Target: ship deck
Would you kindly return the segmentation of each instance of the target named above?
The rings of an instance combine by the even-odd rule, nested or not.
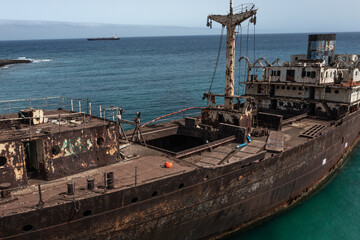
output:
[[[6,141],[18,139],[30,138],[34,138],[51,134],[62,132],[71,131],[82,129],[95,127],[104,125],[109,123],[109,121],[82,113],[77,112],[73,112],[66,110],[49,110],[44,112],[44,116],[45,122],[38,124],[29,124],[29,120],[25,120],[19,121],[19,116],[16,114],[3,115],[0,119],[0,124],[3,123],[3,126],[0,126],[0,141]]]
[[[269,137],[252,137],[252,141],[242,148],[235,148],[239,143],[232,141],[220,145],[182,158],[176,158],[161,151],[148,148],[136,143],[122,143],[120,146],[120,152],[124,159],[123,161],[106,166],[86,171],[66,177],[50,181],[34,179],[29,179],[29,183],[27,187],[17,189],[12,191],[12,197],[7,199],[0,198],[0,215],[5,216],[28,211],[37,210],[36,206],[39,202],[38,185],[41,183],[42,197],[46,207],[54,206],[59,204],[78,199],[86,198],[134,187],[134,186],[156,181],[195,170],[197,168],[215,168],[223,165],[246,160],[257,155],[262,157],[268,158],[280,153],[266,150],[266,145]],[[294,147],[304,143],[311,139],[311,129],[321,126],[314,136],[324,133],[331,128],[331,122],[312,118],[304,118],[295,122],[283,126],[282,131],[278,131],[284,136],[283,151]],[[183,124],[183,120],[163,124],[160,128],[152,127],[144,128],[144,135],[151,135],[154,131],[158,132],[162,129],[172,129],[179,125]],[[114,172],[114,189],[106,189],[104,186],[104,174],[109,172]],[[67,195],[67,183],[74,182],[76,191],[74,195]],[[87,190],[87,179],[95,178],[95,190]],[[170,160],[173,164],[173,168],[165,168],[164,163]],[[103,121],[99,120],[91,120],[91,124],[99,124]],[[308,136],[302,136],[302,134],[310,132]],[[277,131],[270,131],[270,134]],[[73,127],[79,127],[78,124]]]
[[[37,209],[36,205],[39,203],[38,189],[38,185],[41,184],[42,198],[45,204],[44,207],[49,207],[75,200],[96,196],[133,187],[136,185],[140,185],[154,181],[157,181],[168,177],[182,174],[193,170],[194,168],[187,164],[179,162],[172,161],[173,165],[171,168],[165,168],[163,164],[170,159],[160,152],[136,144],[132,145],[124,144],[123,152],[126,156],[126,161],[121,162],[75,174],[71,176],[51,181],[47,181],[35,179],[30,179],[29,184],[26,188],[13,191],[11,198],[7,199],[0,198],[0,216],[5,216],[23,212],[31,211]],[[105,189],[104,184],[104,174],[110,172],[114,172],[114,189]],[[75,195],[67,195],[67,183],[75,183]],[[87,189],[87,179],[91,178],[95,179],[95,189],[91,191]],[[135,167],[137,172],[135,179]]]

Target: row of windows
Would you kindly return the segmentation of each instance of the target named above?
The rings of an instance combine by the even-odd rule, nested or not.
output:
[[[335,77],[337,73],[335,69],[334,73],[333,71],[328,72],[327,70],[326,73],[325,77],[328,78],[330,76],[332,79],[333,75]]]
[[[294,91],[298,89],[300,91],[302,91],[304,89],[306,91],[308,91],[308,87],[302,88],[304,87],[298,87],[298,88],[294,86],[292,88],[289,86],[281,86],[281,90],[282,88],[284,91],[285,87],[287,90],[293,89],[291,90],[295,90]],[[326,93],[331,93],[331,88],[327,87],[325,90]],[[338,92],[340,91],[336,89],[334,92],[336,94],[340,93]],[[276,89],[280,89],[280,86],[276,86]]]
[[[276,71],[271,70],[271,76],[280,76],[281,75],[281,71],[280,70]]]
[[[303,89],[303,87],[298,87],[298,90],[300,91],[304,90]],[[292,88],[290,86],[287,86],[286,89],[289,90]],[[293,85],[292,90],[296,90],[297,88],[294,86]],[[280,88],[280,86],[276,86],[276,89],[280,89]],[[304,89],[306,91],[308,91],[308,89],[306,86]],[[285,86],[282,86],[281,88],[284,89],[285,89]]]
[[[308,77],[315,78],[316,76],[316,72],[314,71],[302,71],[302,77]],[[276,71],[271,70],[270,75],[273,76],[279,76],[281,75],[281,71],[280,70]],[[294,70],[287,70],[290,71],[296,71]],[[293,75],[291,74],[286,74],[289,75]]]
[[[302,77],[306,77],[310,78],[308,77],[315,78],[316,76],[316,72],[314,71],[309,72],[311,71],[304,71],[303,69],[302,73]]]

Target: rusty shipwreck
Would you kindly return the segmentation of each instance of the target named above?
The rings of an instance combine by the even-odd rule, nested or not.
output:
[[[8,107],[8,113],[0,117],[0,239],[203,239],[250,226],[294,204],[315,190],[330,177],[343,162],[345,156],[357,143],[360,131],[360,87],[359,56],[350,54],[335,54],[335,34],[309,35],[308,54],[291,56],[290,62],[275,61],[271,63],[262,58],[252,63],[245,56],[239,59],[248,63],[247,79],[244,83],[245,92],[242,96],[234,95],[235,27],[245,20],[256,22],[254,6],[235,13],[231,2],[229,15],[208,15],[208,24],[215,20],[227,28],[226,94],[204,93],[208,105],[201,110],[201,116],[188,118],[142,127],[139,112],[131,122],[122,118],[122,109],[113,107],[99,110],[101,116],[93,116],[91,102],[64,98],[49,98],[19,101],[2,101],[2,106]],[[135,130],[124,131],[123,124],[132,124]],[[224,107],[219,107],[215,101],[224,97]],[[35,107],[34,101],[42,101],[42,107]],[[253,74],[256,69],[261,74]]]

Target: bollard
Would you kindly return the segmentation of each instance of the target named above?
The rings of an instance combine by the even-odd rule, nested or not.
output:
[[[0,183],[1,197],[4,198],[9,198],[11,197],[11,193],[9,189],[11,185],[10,183],[2,183],[1,185]]]
[[[107,175],[107,189],[114,189],[114,173],[112,172],[108,172]]]
[[[88,179],[87,180],[87,189],[89,190],[93,190],[94,188],[94,183],[95,179],[94,178],[90,178]]]
[[[75,185],[75,183],[73,182],[68,182],[67,185],[67,194],[70,195],[74,195]]]

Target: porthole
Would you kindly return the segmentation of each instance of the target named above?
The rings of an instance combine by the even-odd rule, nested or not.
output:
[[[337,94],[339,93],[339,90],[336,90],[334,91],[336,95]]]
[[[2,156],[0,158],[0,166],[4,166],[7,162],[7,161],[6,157]]]
[[[185,184],[181,183],[178,188],[180,189],[184,187],[184,185]]]
[[[290,90],[290,86],[289,87],[288,85],[287,90]]]
[[[54,155],[58,155],[61,151],[60,147],[57,145],[56,145],[52,147],[51,150],[52,154]]]
[[[31,231],[33,228],[33,226],[31,225],[26,225],[23,227],[23,231],[28,232],[26,231]]]
[[[296,90],[296,87],[291,88],[294,90]]]
[[[97,143],[100,147],[104,142],[104,138],[103,137],[99,137],[97,140]]]
[[[305,91],[308,91],[308,89],[309,88],[305,87]]]
[[[281,87],[277,86],[276,85],[276,89],[279,89]]]
[[[87,210],[83,212],[83,216],[88,216],[92,214],[92,211],[91,210]]]
[[[285,89],[285,86],[282,86],[282,89]]]
[[[152,197],[154,197],[158,195],[158,193],[159,192],[155,191],[152,193]]]
[[[301,87],[298,88],[300,92],[302,89],[302,87]]]
[[[138,201],[138,199],[139,198],[135,197],[131,200],[131,203],[134,203]]]

